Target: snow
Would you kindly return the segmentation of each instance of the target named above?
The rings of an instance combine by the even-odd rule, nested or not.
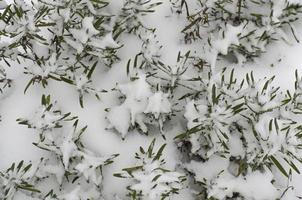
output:
[[[72,38],[68,37],[65,37],[65,41],[71,46],[78,51],[77,52],[77,53],[81,53],[86,45],[90,45],[101,49],[112,48],[116,48],[120,47],[114,39],[111,32],[101,37],[98,36],[100,32],[93,26],[94,17],[85,17],[82,21],[82,26],[79,28],[74,28],[69,30],[69,31],[73,37]],[[66,20],[66,15],[70,12],[66,12],[62,17]]]
[[[5,22],[1,21],[0,24],[0,29],[1,31],[5,30],[6,24]]]
[[[76,86],[78,90],[82,90],[88,82],[89,81],[87,77],[85,75],[81,75],[77,77],[76,78]]]
[[[83,50],[83,44],[86,44],[91,37],[99,33],[99,31],[95,29],[92,22],[93,22],[94,18],[92,17],[85,17],[82,21],[82,27],[79,29],[71,29],[69,30],[75,40],[73,40],[69,38],[67,38],[66,42],[77,50],[78,53],[81,53]],[[81,44],[78,43],[80,42]]]
[[[103,38],[99,39],[97,39],[91,38],[89,44],[98,48],[104,49],[107,48],[117,48],[121,46],[119,45],[118,45],[116,41],[114,41],[112,34],[113,33],[110,33],[106,34]]]
[[[274,199],[278,198],[278,193],[277,189],[271,183],[273,176],[268,172],[263,173],[259,172],[255,172],[243,177],[239,177],[235,178],[227,174],[220,176],[212,182],[208,196],[220,199],[224,199],[227,196],[231,196],[235,192],[242,194],[245,198],[250,199],[264,200],[269,199]]]
[[[63,195],[60,195],[59,198],[65,200],[79,200],[81,199],[80,194],[80,188],[79,186],[77,187],[73,190]]]
[[[226,30],[224,34],[224,37],[213,42],[213,45],[217,52],[223,54],[223,55],[227,55],[228,51],[228,49],[232,44],[237,45],[239,45],[239,40],[238,35],[242,32],[243,28],[244,25],[242,24],[236,27],[229,24],[226,25]]]
[[[124,138],[128,132],[128,130],[130,126],[130,111],[123,105],[119,105],[121,106],[117,106],[111,109],[107,116],[107,118],[111,124],[112,128],[113,127],[122,134],[123,139]]]
[[[197,125],[198,125],[194,120],[200,117],[199,113],[198,112],[199,109],[201,112],[202,113],[206,113],[207,111],[207,107],[203,105],[201,105],[198,107],[198,111],[194,104],[196,102],[192,101],[191,101],[187,103],[186,107],[186,111],[184,115],[188,121],[188,128],[192,128],[196,126]]]
[[[149,84],[147,83],[144,75],[140,75],[138,79],[129,83],[122,84],[117,87],[121,92],[121,93],[125,95],[125,101],[120,105],[116,107],[109,111],[108,115],[108,119],[111,124],[121,132],[123,137],[125,136],[130,125],[126,123],[130,119],[130,123],[133,127],[137,123],[139,124],[141,129],[146,133],[147,129],[143,121],[143,113],[146,108],[148,99],[152,93]],[[118,125],[119,122],[115,120],[118,119],[124,122]],[[120,116],[118,112],[122,113]]]
[[[157,172],[159,166],[157,163],[153,163],[153,166],[147,166],[147,167],[146,171],[142,172],[134,172],[133,174],[134,178],[138,181],[138,183],[131,186],[131,189],[139,191],[143,191],[142,192],[146,199],[151,200],[155,200],[160,198],[163,193],[169,192],[170,188],[171,187],[175,188],[180,187],[176,184],[172,184],[172,186],[169,186],[171,183],[180,181],[179,180],[179,176],[181,176],[181,174],[176,172],[167,172],[162,175],[161,175],[162,174]],[[161,176],[155,181],[153,181],[155,177],[157,177],[159,175]]]
[[[63,177],[65,173],[64,167],[59,165],[46,165],[43,169],[43,171],[50,174],[54,174],[58,183],[61,184],[62,184],[63,178]]]
[[[95,185],[102,184],[102,191],[105,199],[125,199],[125,195],[129,192],[125,187],[131,185],[132,190],[141,190],[146,199],[159,199],[159,194],[168,191],[169,187],[165,183],[177,182],[182,167],[194,173],[194,179],[201,182],[206,181],[210,196],[219,199],[224,199],[236,192],[248,199],[264,200],[269,199],[293,200],[302,195],[301,175],[294,173],[289,189],[281,196],[285,188],[276,186],[286,178],[276,176],[267,169],[247,172],[243,175],[236,176],[237,164],[231,161],[229,156],[242,159],[247,152],[257,153],[253,148],[261,148],[268,155],[280,155],[280,148],[297,155],[302,154],[294,148],[300,143],[292,130],[286,135],[274,129],[269,131],[269,122],[274,119],[279,111],[281,117],[276,120],[281,127],[287,125],[289,119],[301,123],[300,115],[281,110],[262,116],[255,121],[255,129],[261,138],[259,144],[249,140],[250,149],[245,149],[238,133],[227,134],[230,139],[226,140],[230,154],[225,158],[219,155],[221,151],[219,138],[213,136],[214,130],[210,134],[216,142],[215,151],[207,152],[206,160],[200,161],[198,157],[186,162],[181,160],[178,147],[173,137],[202,123],[213,122],[211,128],[230,129],[220,124],[234,120],[229,117],[232,113],[223,105],[209,106],[208,102],[201,102],[196,98],[185,99],[183,104],[174,106],[179,91],[172,95],[170,90],[161,85],[155,88],[141,69],[129,79],[126,74],[127,59],[133,59],[137,53],[142,52],[147,61],[162,60],[172,68],[172,72],[177,75],[178,65],[176,59],[179,51],[184,52],[191,50],[192,54],[205,56],[202,43],[194,42],[190,44],[184,44],[180,30],[185,26],[185,17],[171,15],[168,1],[156,8],[156,12],[140,16],[141,20],[148,26],[157,28],[154,33],[148,32],[140,35],[149,39],[150,43],[143,43],[136,35],[124,34],[114,40],[113,26],[123,6],[123,1],[109,1],[109,6],[105,8],[106,12],[116,14],[106,26],[97,30],[94,24],[95,17],[85,16],[77,26],[69,29],[70,34],[62,30],[57,32],[64,33],[64,41],[79,55],[88,47],[104,50],[119,48],[117,55],[121,58],[109,68],[100,63],[93,75],[93,84],[97,87],[110,91],[101,95],[100,101],[90,96],[85,97],[85,107],[81,108],[78,103],[78,93],[61,81],[50,80],[47,87],[43,88],[38,84],[32,85],[25,95],[23,91],[30,78],[22,73],[25,65],[28,71],[45,78],[52,74],[64,72],[66,66],[56,66],[56,55],[48,46],[37,43],[32,47],[39,58],[51,56],[50,61],[39,68],[22,60],[20,65],[16,62],[10,67],[5,67],[6,75],[13,80],[13,85],[8,94],[2,97],[0,106],[1,114],[0,169],[6,169],[13,162],[21,160],[38,160],[42,157],[49,157],[48,153],[33,146],[31,142],[39,140],[37,132],[44,127],[51,132],[62,115],[46,111],[45,107],[38,107],[42,94],[51,94],[52,99],[56,99],[62,109],[79,117],[79,123],[88,127],[81,140],[87,148],[80,152],[73,138],[74,132],[66,130],[55,132],[61,134],[59,145],[64,165],[48,161],[43,168],[45,174],[50,174],[60,184],[64,183],[64,174],[66,169],[76,170]],[[291,33],[287,29],[276,34],[288,39],[289,43],[277,42],[267,46],[265,42],[253,43],[240,40],[241,37],[256,27],[243,23],[238,26],[227,23],[222,31],[212,36],[213,52],[208,52],[212,58],[212,67],[219,71],[223,66],[234,67],[238,79],[244,78],[245,74],[253,69],[256,79],[276,75],[274,84],[293,91],[295,68],[300,69],[302,45],[291,41]],[[159,143],[168,143],[167,148],[163,155],[171,171],[157,179],[158,186],[154,190],[152,180],[160,171],[156,162],[146,167],[148,174],[140,171],[133,174],[137,181],[121,180],[111,175],[124,168],[133,165],[135,153],[140,146],[146,146],[155,137]],[[225,64],[220,54],[227,55],[232,48],[242,43],[252,51],[253,45],[267,51],[251,63],[242,58],[242,62]],[[57,195],[59,199],[72,200],[92,198],[103,199],[103,197],[98,196],[95,188],[83,188],[75,184]],[[19,34],[16,41],[26,34],[38,31],[31,18],[21,20],[19,26],[11,27],[0,21],[0,29]],[[257,104],[252,104],[254,94],[247,94],[252,107],[257,111],[263,111],[276,106],[278,101],[269,102],[271,97],[269,93],[257,95]],[[287,3],[302,3],[298,0],[284,0],[273,3],[272,22],[280,23],[283,6]],[[199,133],[190,135],[191,149],[188,156],[204,155],[205,151],[199,141],[200,137]],[[180,195],[173,195],[170,199],[196,199],[195,192],[189,188],[180,190]],[[58,9],[57,23],[67,23],[71,17],[71,9]],[[89,82],[86,75],[75,76],[76,89],[83,90]],[[156,120],[166,121],[165,128],[160,131],[149,124],[149,116]],[[95,173],[111,156],[98,156],[120,154],[113,163],[102,168],[102,173]],[[20,118],[27,118],[36,129],[30,129],[15,122]],[[257,28],[255,35],[261,35],[263,31],[274,32],[269,20],[263,29]],[[88,1],[82,1],[91,13],[99,14],[98,8]],[[4,55],[16,54],[20,51],[6,49],[8,43],[1,41],[1,49],[6,48]],[[17,192],[16,199],[39,199]],[[295,34],[300,39],[302,28],[297,22]],[[163,116],[169,115],[173,111],[172,120],[164,120]],[[76,164],[69,163],[72,157],[80,158]],[[208,7],[212,7],[215,1],[206,1]],[[259,81],[256,88],[261,88],[265,82]],[[0,0],[0,10],[7,4]],[[196,6],[193,1],[188,1],[189,7]],[[252,161],[254,154],[246,158]],[[162,134],[166,135],[166,140],[162,139]],[[19,28],[25,24],[27,29]],[[201,85],[191,83],[197,88]],[[2,59],[0,65],[6,65]],[[235,89],[231,95],[237,95]],[[258,13],[266,12],[265,8]],[[287,171],[287,163],[283,164]],[[300,170],[301,164],[296,163]],[[241,56],[236,54],[237,60]],[[182,188],[178,183],[176,187]],[[185,74],[181,79],[189,75]],[[251,131],[247,133],[253,135]]]
[[[85,17],[82,22],[82,29],[79,30],[75,29],[71,29],[70,31],[75,39],[83,43],[84,45],[87,42],[90,37],[95,35],[99,33],[99,31],[94,28],[93,23],[94,18],[92,17]]]
[[[229,164],[229,162],[227,159],[219,157],[214,155],[207,161],[201,164],[200,163],[193,160],[190,163],[186,164],[186,168],[193,171],[194,172],[196,176],[196,180],[202,182],[205,180],[203,179],[211,180],[217,176],[221,171],[226,170],[223,168]],[[202,165],[202,167],[199,166]]]
[[[160,114],[163,113],[170,113],[171,111],[171,105],[169,100],[168,99],[168,94],[165,94],[160,91],[155,93],[151,96],[150,96],[148,100],[148,104],[144,112],[145,113],[153,113],[156,119],[158,119]]]
[[[97,175],[97,171],[100,166],[105,164],[106,160],[110,159],[108,158],[98,157],[94,155],[93,154],[93,153],[87,150],[85,151],[87,152],[80,152],[80,151],[77,153],[78,155],[83,157],[83,159],[80,163],[75,166],[75,169],[82,173],[84,173],[83,174],[87,181],[89,180],[93,182],[96,185],[100,185],[102,180],[102,175],[98,174]]]
[[[0,2],[0,9],[5,9],[7,5],[7,3],[3,0]]]
[[[64,139],[62,145],[60,146],[60,150],[62,154],[63,163],[66,170],[67,169],[68,169],[70,158],[74,156],[74,152],[78,149],[77,148],[73,140],[73,132],[70,132]]]

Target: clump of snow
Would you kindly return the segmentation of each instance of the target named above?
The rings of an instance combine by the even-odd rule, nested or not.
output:
[[[117,109],[120,110],[123,115],[124,119],[119,119],[125,121],[125,122],[129,121],[129,116],[126,116],[128,112],[130,116],[130,122],[133,127],[137,123],[139,124],[141,129],[146,133],[147,129],[143,121],[143,113],[147,105],[147,100],[152,94],[151,89],[149,85],[146,81],[146,77],[142,74],[138,79],[129,83],[123,84],[118,86],[119,90],[125,95],[125,100],[118,108],[114,109],[108,113],[109,119],[110,124],[114,127],[119,131],[124,131],[120,133],[124,136],[128,132],[129,124],[123,123],[125,126],[121,126],[117,120],[113,120],[118,116],[112,114],[116,114]]]
[[[89,44],[97,48],[103,49],[110,48],[117,48],[121,46],[118,44],[117,43],[113,38],[112,33],[109,33],[107,34],[103,37],[100,39],[91,38],[89,43],[88,41],[88,45]]]
[[[217,178],[212,181],[210,187],[209,185],[209,190],[208,197],[213,197],[219,199],[223,199],[227,197],[232,197],[233,193],[237,193],[241,194],[244,198],[249,199],[255,199],[259,200],[274,199],[278,198],[278,192],[276,188],[272,185],[273,176],[270,172],[266,172],[262,173],[258,171],[251,173],[244,177],[234,177],[226,173],[220,174]]]
[[[214,41],[213,44],[214,49],[218,52],[216,53],[222,53],[220,54],[226,55],[228,54],[228,50],[231,44],[232,45],[239,45],[239,36],[241,33],[243,29],[244,25],[242,24],[238,26],[233,26],[229,24],[227,24],[226,27],[226,29],[223,34],[223,37]]]
[[[93,23],[94,17],[85,17],[82,21],[82,28],[80,29],[70,29],[70,32],[74,38],[78,41],[79,41],[83,44],[87,43],[88,39],[93,36],[99,33],[99,31],[94,28]]]
[[[128,130],[130,126],[130,111],[126,106],[122,105],[121,105],[111,108],[111,109],[107,116],[107,118],[112,126],[119,132],[121,133],[123,138],[125,137],[128,132]]]
[[[124,102],[120,105],[111,108],[108,113],[107,118],[110,123],[110,127],[114,128],[121,133],[123,138],[125,137],[130,127],[131,126],[135,126],[136,122],[144,133],[148,131],[147,127],[145,124],[146,118],[145,114],[150,113],[154,115],[155,119],[159,119],[160,116],[171,112],[171,106],[170,102],[168,98],[169,95],[164,93],[160,91],[153,93],[150,86],[146,81],[145,75],[139,75],[136,80],[132,81],[129,83],[119,85],[118,88],[125,97]]]
[[[70,132],[64,139],[63,137],[63,142],[60,147],[60,150],[62,154],[62,158],[65,169],[68,169],[69,165],[70,158],[74,156],[77,149],[77,147],[75,143],[74,142],[74,138],[73,132]]]
[[[155,118],[158,119],[160,114],[162,113],[166,113],[166,114],[171,112],[171,105],[169,100],[168,99],[169,94],[163,94],[165,93],[161,92],[162,91],[154,93],[152,96],[150,96],[148,100],[148,104],[144,112],[145,113],[150,113],[154,114]]]

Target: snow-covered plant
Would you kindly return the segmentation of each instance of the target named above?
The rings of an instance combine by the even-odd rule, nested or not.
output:
[[[172,113],[171,106],[169,99],[169,94],[163,93],[162,91],[158,91],[152,92],[152,89],[150,85],[146,80],[146,75],[139,75],[128,83],[118,85],[118,89],[124,96],[124,100],[121,105],[116,106],[111,108],[108,113],[107,118],[110,123],[110,127],[114,128],[121,133],[123,138],[125,137],[129,130],[131,128],[136,126],[145,133],[149,130],[145,123],[152,124],[154,120],[157,121],[161,131],[163,126],[163,124],[168,116]],[[123,118],[122,122],[115,116],[119,116]]]
[[[238,118],[240,116],[241,112],[245,110],[243,98],[245,94],[242,90],[242,84],[236,85],[237,80],[233,79],[233,71],[232,71],[229,79],[224,79],[225,75],[221,74],[221,80],[215,80],[211,75],[209,80],[203,80],[204,85],[203,86],[205,89],[198,92],[194,95],[192,95],[193,99],[188,102],[185,107],[185,111],[184,115],[187,120],[188,131],[186,133],[178,135],[175,139],[182,139],[187,138],[191,144],[191,153],[200,155],[204,159],[206,159],[214,153],[222,153],[220,154],[228,153],[229,148],[228,146],[228,142],[232,132],[230,129],[237,124]]]
[[[33,177],[34,177],[37,170],[31,163],[29,164],[24,163],[24,161],[22,161],[18,163],[13,163],[7,170],[0,172],[0,198],[4,200],[10,200],[14,198],[14,196],[17,191],[22,191],[26,193],[40,193],[40,191],[39,190],[35,188]]]
[[[34,83],[42,84],[43,87],[46,87],[48,83],[48,79],[59,80],[60,76],[64,76],[66,73],[66,67],[57,63],[57,58],[56,54],[52,54],[48,60],[42,60],[37,64],[39,65],[31,65],[24,68],[24,74],[28,75],[32,77],[25,88],[24,92],[28,91],[27,90],[30,86],[36,84]]]
[[[29,128],[37,129],[41,135],[42,139],[44,137],[45,132],[50,131],[51,131],[56,128],[61,128],[63,125],[64,121],[70,121],[76,119],[76,117],[70,117],[71,112],[63,114],[60,110],[59,111],[56,107],[57,102],[52,103],[51,100],[50,95],[42,95],[41,101],[41,105],[37,111],[35,113],[31,119],[20,118],[18,119],[17,120],[19,124],[25,125]]]
[[[60,79],[65,82],[75,87],[79,94],[79,102],[81,107],[83,108],[84,106],[83,99],[85,94],[88,94],[93,95],[98,99],[100,99],[100,94],[108,91],[102,89],[102,90],[95,88],[92,82],[92,75],[98,63],[96,61],[91,67],[90,69],[88,68],[81,72],[68,74],[67,76],[61,76]]]
[[[110,36],[110,30],[103,20],[104,17],[109,18],[103,8],[107,6],[108,2],[98,1],[88,1],[84,0],[76,1],[62,1],[58,2],[38,0],[29,4],[20,0],[16,0],[13,4],[7,5],[2,15],[3,31],[5,35],[10,38],[13,42],[9,45],[10,49],[18,47],[22,47],[24,51],[20,51],[24,57],[34,60],[36,57],[41,58],[41,54],[39,46],[44,50],[51,52],[61,52],[65,57],[67,53],[74,56],[83,57],[85,53],[86,55],[100,57],[94,54],[98,51],[102,56],[102,50],[106,51],[106,47],[115,48],[119,46],[114,42]]]
[[[63,114],[60,110],[55,110],[55,103],[51,103],[50,95],[46,96],[42,95],[41,106],[32,119],[18,119],[19,124],[26,125],[30,128],[38,130],[39,136],[39,141],[32,143],[39,148],[50,152],[49,158],[44,158],[40,165],[39,169],[35,175],[35,178],[40,182],[51,177],[55,177],[57,183],[60,189],[63,190],[73,188],[72,192],[66,194],[56,191],[58,189],[56,188],[44,196],[50,198],[52,197],[66,200],[67,199],[89,199],[91,198],[98,199],[102,197],[101,192],[103,175],[102,177],[102,167],[112,163],[114,158],[118,156],[117,154],[106,156],[101,156],[96,154],[84,146],[80,138],[88,126],[78,129],[78,117],[70,117],[70,113]],[[72,127],[70,127],[69,123],[72,123]]]
[[[234,78],[235,69],[229,70],[225,68],[221,71],[217,70],[213,65],[197,55],[190,52],[183,54],[179,53],[175,66],[165,65],[157,56],[148,61],[141,51],[133,60],[129,60],[127,66],[127,73],[131,80],[130,84],[118,85],[119,91],[125,95],[122,104],[111,108],[107,117],[112,127],[122,133],[123,138],[130,128],[136,125],[143,131],[145,115],[139,114],[144,111],[146,103],[151,97],[152,89],[159,88],[169,96],[170,102],[178,102],[169,106],[174,113],[183,115],[187,121],[187,131],[175,138],[181,147],[187,145],[188,155],[183,156],[190,160],[198,160],[203,163],[218,155],[228,161],[223,170],[228,170],[231,176],[244,179],[251,174],[277,169],[282,174],[288,177],[289,169],[301,173],[294,162],[301,161],[299,154],[300,150],[298,132],[300,127],[298,117],[293,120],[281,113],[289,113],[293,112],[299,116],[299,112],[293,110],[294,105],[293,96],[299,98],[298,91],[293,95],[288,92],[284,93],[272,84],[274,77],[255,80],[253,73],[247,74],[245,79],[241,80]],[[116,116],[121,113],[125,114],[123,124]],[[215,182],[213,178],[206,180],[209,185]],[[210,192],[210,188],[205,187],[203,191],[206,194]],[[268,179],[268,183],[274,180],[273,176]],[[162,95],[157,94],[153,97],[157,99]],[[233,195],[223,193],[224,197]],[[297,76],[296,89],[299,83]],[[192,175],[196,172],[188,170]],[[238,196],[246,196],[242,193]],[[146,76],[140,74],[144,72]],[[137,105],[132,107],[128,105]]]
[[[273,41],[283,39],[289,41],[288,37],[285,31],[286,28],[290,29],[295,39],[299,42],[294,26],[294,22],[299,19],[299,15],[301,12],[302,6],[300,1],[284,0],[277,1],[267,0],[263,1],[243,0],[220,1],[200,0],[195,0],[191,1],[185,0],[172,0],[171,2],[175,12],[179,14],[184,13],[187,21],[186,25],[181,31],[184,35],[184,42],[189,43],[199,40],[206,53],[210,50],[213,54],[217,53],[223,55],[234,54],[238,60],[252,59],[265,51],[265,46]]]
[[[155,12],[155,8],[161,5],[163,2],[159,1],[141,0],[136,1],[130,0],[126,0],[123,6],[122,11],[118,17],[115,24],[114,31],[117,35],[116,37],[123,32],[132,33],[136,35],[142,41],[142,45],[141,52],[137,55],[142,55],[147,63],[151,63],[156,60],[160,57],[160,50],[162,46],[157,39],[156,33],[156,29],[151,27],[147,26],[145,22],[145,16],[151,13]]]
[[[128,187],[129,193],[129,197],[134,200],[145,199],[149,200],[162,199],[169,199],[182,188],[182,183],[185,179],[184,174],[171,170],[165,168],[165,161],[162,157],[162,154],[166,145],[167,144],[163,144],[157,151],[154,152],[155,138],[151,143],[147,149],[140,147],[140,150],[134,155],[137,160],[136,166],[132,167],[124,168],[122,173],[113,174],[117,177],[123,178],[127,178],[133,180],[133,183]]]
[[[192,91],[195,93],[199,92],[200,83],[194,85],[192,82],[198,82],[201,77],[188,78],[188,74],[195,73],[199,71],[199,67],[195,67],[195,57],[190,55],[190,50],[183,55],[179,51],[175,65],[170,66],[160,61],[159,57],[153,56],[149,57],[151,61],[143,55],[143,52],[137,54],[133,60],[129,59],[127,65],[126,69],[130,82],[126,84],[120,84],[116,87],[124,96],[122,104],[110,108],[107,117],[110,123],[110,127],[114,128],[121,133],[123,138],[124,138],[129,129],[137,127],[142,131],[146,133],[148,129],[147,125],[152,125],[154,121],[158,123],[161,132],[163,133],[164,123],[176,114],[175,113],[182,109],[183,103],[179,100],[182,100],[189,95],[190,96]],[[125,119],[122,124],[116,117],[118,114]],[[198,64],[203,63],[199,59]],[[192,67],[189,71],[190,65]],[[185,93],[189,91],[191,93]]]
[[[83,108],[83,97],[86,92],[95,95],[98,99],[100,94],[105,90],[95,88],[92,83],[92,74],[95,68],[105,65],[109,67],[118,60],[117,51],[121,46],[115,41],[121,33],[126,32],[130,33],[135,32],[143,42],[143,55],[150,60],[154,56],[159,56],[153,46],[157,43],[155,38],[154,29],[148,28],[144,25],[143,18],[146,14],[154,12],[154,8],[160,5],[162,2],[140,1],[125,1],[122,10],[119,14],[113,13],[107,8],[110,2],[104,1],[95,1],[81,0],[67,1],[63,0],[58,2],[39,0],[30,2],[24,2],[21,0],[17,0],[10,4],[3,4],[1,8],[1,17],[0,21],[2,26],[1,33],[6,40],[1,42],[2,46],[1,57],[8,64],[13,61],[26,62],[23,72],[31,77],[24,91],[26,92],[30,86],[36,83],[42,84],[43,88],[47,86],[49,80],[62,81],[72,85],[78,90],[80,103]]]
[[[7,77],[5,70],[1,65],[0,67],[0,90],[1,96],[5,95],[10,87],[12,86],[12,80]]]
[[[124,31],[126,31],[129,33],[133,33],[137,35],[139,35],[145,31],[152,31],[152,29],[146,26],[144,22],[144,16],[148,14],[149,13],[155,12],[154,8],[162,4],[160,1],[154,2],[150,0],[125,0],[123,6],[122,11],[118,17],[114,31],[119,34]]]
[[[78,92],[80,105],[83,109],[85,95],[92,95],[99,99],[107,94],[99,106],[106,109],[105,117],[109,128],[121,133],[123,145],[128,147],[127,134],[138,131],[146,134],[132,137],[144,137],[148,134],[160,138],[159,131],[166,142],[170,142],[169,151],[175,153],[173,165],[180,169],[169,169],[163,154],[166,144],[155,150],[155,138],[147,148],[140,147],[135,155],[136,163],[113,175],[126,181],[127,189],[103,195],[103,168],[113,162],[117,154],[102,155],[87,147],[81,135],[89,129],[80,123],[80,118],[67,112],[47,95],[42,95],[41,104],[31,116],[21,116],[16,122],[26,126],[38,134],[33,144],[45,153],[37,166],[25,165],[23,161],[0,173],[0,199],[13,199],[16,193],[37,199],[53,200],[120,199],[178,199],[178,193],[184,200],[187,193],[194,199],[217,200],[240,199],[270,199],[291,200],[297,198],[296,191],[291,182],[291,176],[301,171],[299,165],[302,161],[302,120],[302,79],[297,71],[294,91],[283,91],[274,82],[274,77],[257,78],[252,71],[239,78],[235,74],[236,70],[224,66],[233,61],[243,64],[266,51],[266,46],[275,40],[300,41],[295,26],[302,10],[301,0],[173,0],[168,1],[148,0],[124,0],[120,1],[98,0],[16,0],[12,1],[0,0],[0,93],[4,95],[12,83],[11,77],[27,78],[23,94],[28,96],[36,89],[44,89],[49,85],[57,87],[57,82],[65,84]],[[164,22],[180,28],[179,33],[168,30],[160,31],[161,21],[156,21],[157,16],[165,17]],[[21,66],[21,74],[14,74],[16,64]],[[134,44],[124,49],[130,37]],[[172,35],[171,42],[179,43],[174,46],[166,43]],[[174,47],[179,54],[171,55]],[[282,179],[289,179],[287,184],[282,183]],[[127,150],[122,155],[127,156]]]
[[[99,98],[100,90],[93,87],[91,76],[95,68],[102,65],[111,66],[113,62],[118,60],[116,53],[121,46],[117,44],[113,38],[112,33],[113,26],[111,20],[111,15],[107,13],[106,8],[109,2],[99,1],[90,1],[84,0],[76,1],[61,1],[57,2],[40,0],[27,3],[20,0],[16,0],[11,4],[2,6],[1,17],[0,21],[2,26],[1,33],[5,39],[1,44],[2,51],[1,58],[8,64],[13,61],[26,62],[24,69],[24,73],[31,76],[30,80],[25,88],[25,92],[32,84],[39,83],[45,88],[50,79],[58,81],[62,81],[75,86],[79,93],[80,104],[83,108],[83,95],[86,93],[91,93]]]
[[[208,89],[202,92],[192,100],[187,103],[184,115],[187,120],[187,125],[188,129],[185,133],[178,135],[175,139],[180,140],[183,145],[189,142],[189,152],[187,156],[192,160],[188,166],[188,170],[194,174],[199,172],[194,163],[204,163],[205,166],[218,156],[225,160],[219,172],[217,169],[215,177],[208,177],[205,175],[202,177],[195,176],[195,180],[203,185],[209,185],[204,188],[205,196],[210,199],[213,192],[216,199],[223,199],[227,197],[234,197],[235,192],[247,199],[253,195],[247,193],[243,189],[236,186],[232,189],[222,189],[226,186],[220,185],[219,187],[221,191],[217,194],[218,191],[212,191],[215,184],[224,184],[232,180],[240,182],[242,178],[247,181],[249,176],[254,177],[254,174],[259,172],[268,174],[268,170],[276,169],[280,173],[288,177],[291,170],[300,173],[300,171],[295,163],[302,161],[300,156],[301,148],[300,128],[301,124],[300,118],[301,112],[296,110],[294,96],[300,96],[300,91],[298,86],[300,78],[296,75],[297,79],[296,84],[296,90],[293,95],[288,91],[285,93],[280,92],[278,87],[274,87],[272,84],[274,77],[256,81],[252,73],[246,75],[246,79],[238,83],[231,71],[230,78],[226,79],[224,75],[219,75],[220,81],[214,80],[208,85]],[[268,185],[275,178],[272,174],[268,180]],[[199,162],[194,161],[196,158]],[[272,184],[270,187],[275,188]],[[217,177],[225,177],[221,179]]]

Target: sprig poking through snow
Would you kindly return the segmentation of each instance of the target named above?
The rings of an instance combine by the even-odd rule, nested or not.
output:
[[[128,188],[129,190],[129,196],[134,200],[146,199],[150,200],[161,199],[165,199],[173,196],[173,194],[178,192],[178,190],[182,189],[182,183],[185,179],[183,174],[175,171],[166,169],[164,168],[165,162],[161,157],[166,144],[162,145],[157,152],[154,152],[155,138],[149,146],[148,149],[140,148],[139,152],[134,155],[137,160],[136,166],[127,168],[124,168],[122,173],[113,174],[117,177],[124,178],[128,178],[134,181]]]

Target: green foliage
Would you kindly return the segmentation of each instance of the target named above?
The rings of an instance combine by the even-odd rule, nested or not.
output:
[[[116,53],[121,46],[116,43],[112,37],[112,33],[109,27],[111,22],[112,17],[106,13],[106,8],[109,2],[101,1],[88,1],[82,0],[54,2],[41,0],[33,2],[29,4],[18,0],[11,4],[1,11],[1,22],[4,27],[1,31],[1,36],[8,41],[1,46],[0,57],[9,65],[14,61],[25,63],[24,72],[30,79],[24,90],[24,94],[33,84],[40,84],[45,88],[48,84],[48,80],[61,81],[72,85],[79,91],[79,101],[82,108],[84,94],[89,93],[95,95],[99,100],[99,96],[102,91],[93,87],[92,80],[93,72],[97,66],[105,65],[110,67],[114,62],[118,60]]]
[[[206,51],[209,51],[213,46],[218,35],[224,37],[227,31],[227,26],[230,25],[237,27],[243,27],[241,32],[238,34],[239,42],[230,46],[228,53],[235,54],[238,60],[244,59],[252,59],[258,56],[265,51],[265,46],[270,43],[280,39],[289,40],[284,31],[286,28],[290,28],[295,40],[299,41],[296,35],[293,23],[299,19],[302,7],[301,5],[294,2],[282,1],[274,1],[270,0],[266,1],[242,0],[218,1],[206,1],[196,0],[192,1],[182,0],[172,0],[171,3],[175,13],[182,15],[186,18],[187,24],[181,31],[184,35],[184,41],[187,43],[191,43],[197,41],[204,45],[209,45]]]
[[[42,95],[40,108],[36,111],[35,116],[31,119],[27,119],[21,118],[17,119],[17,122],[22,125],[26,125],[29,128],[38,129],[40,133],[40,137],[42,138],[46,137],[44,136],[45,132],[50,131],[57,128],[61,128],[63,127],[63,123],[67,121],[71,121],[77,119],[77,117],[72,117],[70,112],[68,113],[63,113],[59,110],[55,108],[56,106],[56,102],[52,103],[50,97],[50,95],[44,96],[46,95]]]
[[[67,188],[76,188],[75,191],[81,192],[81,198],[93,198],[101,198],[102,195],[100,190],[103,178],[102,171],[104,166],[112,164],[114,159],[119,155],[117,154],[106,156],[101,156],[94,153],[85,147],[81,140],[81,136],[87,130],[87,125],[79,129],[79,121],[77,117],[71,117],[71,113],[62,114],[60,110],[55,109],[55,103],[52,102],[50,95],[42,95],[41,102],[41,106],[34,117],[31,119],[16,119],[20,124],[38,130],[39,136],[39,140],[33,143],[36,147],[49,152],[48,158],[42,158],[39,166],[35,169],[35,173],[30,174],[29,178],[22,179],[25,175],[32,165],[23,166],[23,160],[16,168],[14,163],[10,169],[1,173],[3,178],[10,179],[11,173],[17,174],[20,178],[15,180],[15,175],[11,178],[13,182],[4,186],[5,199],[10,199],[17,190],[25,190],[37,193],[30,195],[40,198],[44,198],[48,197],[65,199],[64,194],[57,195],[58,193],[55,188],[46,194],[39,191],[33,186],[42,183],[54,176],[61,191]],[[85,192],[85,187],[89,187],[96,192],[90,193]],[[82,185],[78,189],[77,185]]]
[[[35,168],[31,165],[33,164],[25,164],[23,160],[18,163],[14,163],[5,171],[0,172],[0,183],[1,191],[0,195],[1,199],[5,200],[9,200],[14,198],[14,196],[17,191],[33,193],[40,193],[40,192],[33,184],[33,179],[32,181],[35,171],[36,170],[31,168]]]
[[[155,143],[155,138],[150,144],[147,149],[140,147],[139,152],[135,153],[135,157],[137,160],[137,165],[133,167],[128,167],[121,170],[124,172],[115,174],[113,175],[119,178],[128,178],[134,180],[133,184],[127,187],[129,191],[129,197],[134,200],[145,199],[145,198],[152,199],[163,199],[170,198],[173,194],[177,194],[180,189],[182,188],[182,184],[185,180],[185,176],[175,171],[169,170],[164,168],[165,162],[162,157],[164,149],[167,144],[163,144],[157,151],[154,151]]]

